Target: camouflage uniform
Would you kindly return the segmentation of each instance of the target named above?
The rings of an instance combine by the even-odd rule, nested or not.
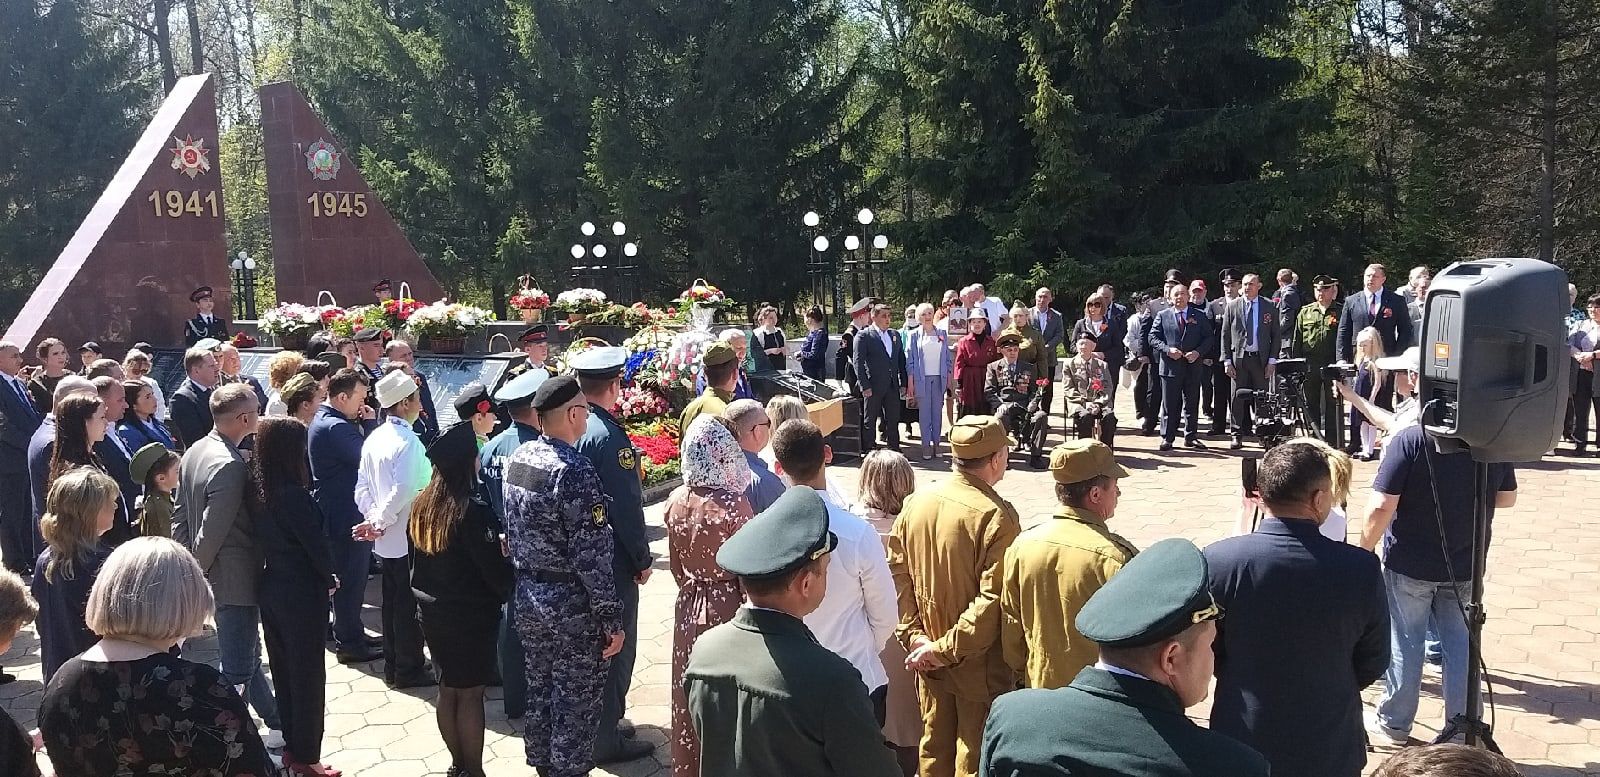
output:
[[[517,573],[515,619],[527,658],[528,707],[526,711],[525,745],[527,762],[545,776],[587,775],[594,766],[593,750],[609,661],[600,657],[608,634],[621,631],[621,609],[613,579],[613,540],[602,484],[592,464],[566,442],[545,436],[519,447],[504,469],[504,506],[511,557]]]

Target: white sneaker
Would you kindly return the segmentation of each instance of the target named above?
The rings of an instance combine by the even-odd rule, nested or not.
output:
[[[270,750],[280,750],[285,747],[285,740],[281,730],[268,728],[261,730],[260,735],[265,747]]]
[[[1368,710],[1365,714],[1365,728],[1375,741],[1375,744],[1385,744],[1397,747],[1406,745],[1409,741],[1409,734],[1392,729],[1381,722],[1374,711]]]

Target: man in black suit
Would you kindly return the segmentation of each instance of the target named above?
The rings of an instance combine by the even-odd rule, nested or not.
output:
[[[1189,292],[1185,285],[1177,282],[1167,290],[1170,307],[1157,313],[1148,340],[1152,358],[1156,359],[1162,384],[1162,440],[1160,451],[1172,450],[1180,411],[1185,417],[1185,446],[1202,450],[1205,446],[1199,441],[1198,414],[1201,379],[1206,370],[1200,359],[1212,347],[1215,338],[1213,324],[1201,309],[1189,305]]]
[[[215,355],[208,349],[192,347],[185,352],[183,363],[188,377],[172,396],[168,408],[172,429],[177,435],[181,445],[187,448],[211,431],[214,425],[209,403],[210,396],[219,381],[219,369]]]
[[[1377,557],[1369,551],[1325,537],[1318,529],[1343,495],[1334,493],[1327,454],[1317,446],[1291,442],[1272,449],[1260,460],[1257,485],[1268,515],[1253,534],[1218,541],[1205,549],[1211,591],[1228,616],[1220,622],[1215,646],[1217,683],[1210,719],[1211,729],[1239,740],[1266,755],[1274,773],[1316,777],[1359,777],[1366,761],[1361,691],[1382,676],[1390,661],[1389,618],[1385,588]]]
[[[31,509],[31,486],[28,476],[27,450],[31,438],[44,418],[34,407],[25,384],[18,376],[25,360],[19,347],[12,342],[0,342],[0,399],[0,551],[7,569],[25,576],[30,575],[36,555],[34,551]]]
[[[1251,418],[1252,392],[1269,389],[1272,384],[1277,355],[1281,347],[1281,324],[1276,307],[1259,295],[1262,284],[1258,274],[1250,273],[1243,277],[1243,295],[1227,306],[1225,320],[1222,325],[1222,356],[1227,374],[1232,381],[1231,404],[1232,436],[1231,449],[1243,448],[1242,437],[1253,433]]]
[[[1407,304],[1401,296],[1384,288],[1386,279],[1384,265],[1371,263],[1366,269],[1363,276],[1364,289],[1347,297],[1340,318],[1337,339],[1337,354],[1341,361],[1353,363],[1356,334],[1371,325],[1379,332],[1385,356],[1397,355],[1412,344],[1413,334]]]
[[[856,334],[853,346],[853,364],[863,398],[862,451],[877,449],[877,423],[881,418],[885,444],[892,450],[900,450],[899,429],[900,391],[904,384],[905,354],[899,331],[892,324],[890,306],[879,304],[873,307],[873,324]]]
[[[129,407],[121,381],[106,375],[92,380],[102,404],[102,413],[107,422],[107,430],[104,438],[94,445],[95,454],[101,461],[106,471],[118,484],[131,526],[134,516],[133,511],[144,488],[130,476],[130,466],[133,453],[117,432],[116,425],[123,417]]]

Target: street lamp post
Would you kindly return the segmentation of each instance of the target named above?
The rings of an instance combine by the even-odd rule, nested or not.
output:
[[[886,235],[869,236],[869,228],[876,216],[869,208],[862,208],[855,216],[861,228],[859,236],[852,231],[844,236],[841,255],[832,262],[824,255],[829,244],[827,237],[820,233],[821,217],[814,211],[805,212],[802,221],[808,229],[811,242],[808,269],[813,281],[813,296],[820,302],[831,297],[834,315],[843,308],[840,272],[849,274],[852,299],[881,295],[886,289],[886,283],[881,275],[884,262],[883,253],[889,243]],[[877,258],[873,257],[873,249],[877,249]]]
[[[234,319],[256,320],[256,308],[254,294],[256,261],[241,249],[229,265],[232,270],[234,290],[233,299]]]
[[[573,245],[570,250],[574,260],[582,260],[587,255],[593,259],[590,263],[583,265],[575,264],[572,269],[575,281],[582,282],[587,279],[586,285],[601,289],[609,294],[616,294],[622,290],[621,279],[631,278],[634,298],[639,297],[638,268],[636,258],[639,252],[638,242],[625,240],[627,233],[627,225],[618,219],[610,225],[609,230],[616,239],[621,258],[616,257],[603,236],[597,236],[598,228],[593,222],[585,221],[580,226],[580,231],[586,240]],[[610,254],[613,258],[609,264],[603,261]],[[587,239],[595,239],[593,245],[586,245]]]

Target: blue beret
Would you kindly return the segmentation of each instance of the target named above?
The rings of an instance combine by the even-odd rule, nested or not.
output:
[[[837,544],[837,537],[830,531],[827,505],[814,488],[794,487],[787,490],[765,510],[753,517],[724,542],[716,555],[718,565],[736,576],[757,579],[777,577],[788,573],[832,551]]]
[[[1150,645],[1172,638],[1195,624],[1222,618],[1222,612],[1209,590],[1207,563],[1200,550],[1187,539],[1174,538],[1160,541],[1139,553],[1092,596],[1075,617],[1075,628],[1086,638],[1105,647],[1128,648]]]

